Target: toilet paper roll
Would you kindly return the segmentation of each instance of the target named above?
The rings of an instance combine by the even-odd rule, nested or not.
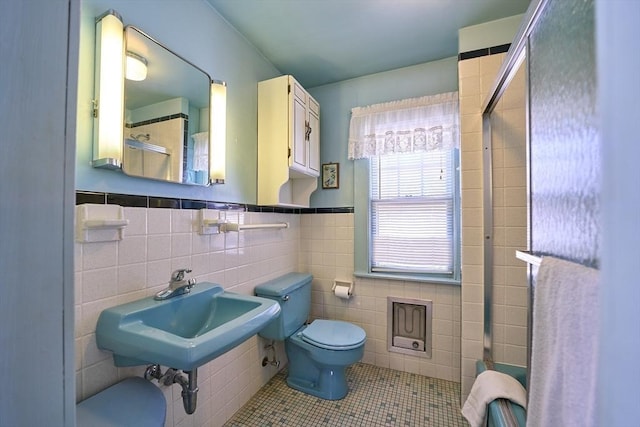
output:
[[[347,286],[335,286],[335,295],[339,298],[344,299],[348,299],[350,298],[349,291],[349,287]]]

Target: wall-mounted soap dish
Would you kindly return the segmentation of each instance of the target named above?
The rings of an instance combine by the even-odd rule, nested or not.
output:
[[[124,234],[124,228],[128,225],[129,221],[124,218],[124,208],[118,205],[88,204],[76,205],[76,240],[79,242],[94,242],[117,241],[122,239]]]

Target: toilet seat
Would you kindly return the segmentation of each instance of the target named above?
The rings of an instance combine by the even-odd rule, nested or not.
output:
[[[363,344],[366,339],[366,332],[358,326],[347,322],[332,320],[315,320],[302,331],[299,335],[302,340],[317,347],[330,350],[351,350],[357,348]]]

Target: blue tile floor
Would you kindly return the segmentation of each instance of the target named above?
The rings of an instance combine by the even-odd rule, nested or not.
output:
[[[421,426],[464,427],[469,426],[460,413],[460,384],[453,382],[378,367],[366,364],[358,363],[347,369],[350,392],[343,400],[329,401],[310,396],[290,388],[286,384],[286,369],[282,370],[263,387],[244,407],[239,410],[225,426],[232,427],[305,426],[328,426],[333,427],[360,426]]]

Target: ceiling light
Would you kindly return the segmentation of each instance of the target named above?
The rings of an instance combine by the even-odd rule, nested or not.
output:
[[[125,75],[126,79],[134,81],[142,81],[146,79],[147,73],[147,60],[143,57],[133,52],[127,51],[126,54],[126,68]]]

